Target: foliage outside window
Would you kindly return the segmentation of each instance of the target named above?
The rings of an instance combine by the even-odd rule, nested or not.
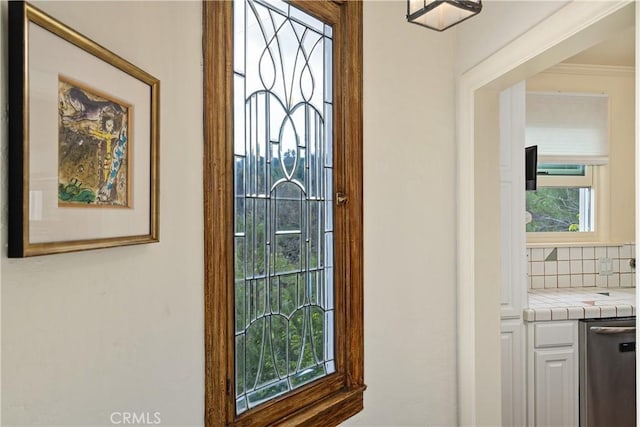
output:
[[[538,164],[538,187],[536,191],[526,191],[526,205],[527,217],[526,230],[530,239],[532,235],[547,235],[551,238],[556,237],[560,234],[592,234],[596,232],[596,193],[594,175],[595,166],[583,165]]]
[[[527,210],[531,215],[531,221],[526,224],[526,232],[587,232],[594,231],[589,216],[591,209],[590,199],[592,190],[588,188],[556,187],[538,187],[538,191],[530,191],[526,193],[526,204]],[[584,213],[584,206],[588,206],[587,215],[581,213],[581,207]]]

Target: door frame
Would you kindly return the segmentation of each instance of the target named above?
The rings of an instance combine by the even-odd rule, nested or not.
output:
[[[478,188],[498,194],[499,186],[477,172],[476,164],[476,152],[482,149],[481,139],[476,137],[475,109],[482,107],[482,94],[485,90],[497,92],[531,76],[605,39],[613,30],[632,25],[640,12],[630,13],[634,1],[611,0],[606,2],[571,2],[459,77],[457,83],[457,246],[458,338],[458,401],[460,425],[499,425],[501,416],[500,387],[500,358],[495,356],[499,348],[500,298],[499,254],[487,259],[483,254],[494,249],[495,244],[482,237],[487,235],[487,231],[478,229],[475,223],[478,212],[494,209],[499,216],[499,206],[486,206],[495,199],[479,198]],[[636,165],[639,164],[637,132],[638,122],[636,118]],[[638,34],[636,30],[636,57],[638,54]],[[495,240],[499,239],[499,227],[494,234]],[[640,201],[636,198],[636,213]],[[637,241],[640,227],[636,226]],[[636,177],[636,190],[640,180]]]

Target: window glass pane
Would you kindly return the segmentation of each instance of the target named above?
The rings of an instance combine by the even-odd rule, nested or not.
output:
[[[240,413],[335,371],[333,323],[334,315],[333,287],[332,184],[332,94],[324,88],[332,86],[331,39],[323,34],[331,34],[331,28],[304,12],[282,2],[246,0],[233,3],[235,8],[243,8],[244,14],[236,13],[236,24],[245,26],[234,35],[247,38],[233,41],[244,50],[242,58],[235,52],[234,59],[244,63],[244,67],[237,66],[234,78],[235,214],[235,296],[236,342],[235,348],[236,412]]]
[[[526,191],[526,207],[528,220],[526,227],[526,232],[594,232],[593,201],[592,189],[588,188],[556,187],[538,187],[537,191]]]
[[[537,166],[537,172],[539,175],[560,176],[585,176],[586,170],[585,165],[565,164],[539,163]]]
[[[234,9],[234,40],[239,41],[234,46],[234,71],[239,74],[244,74],[244,45],[243,41],[245,40],[244,33],[245,27],[244,22],[245,6],[239,3]]]

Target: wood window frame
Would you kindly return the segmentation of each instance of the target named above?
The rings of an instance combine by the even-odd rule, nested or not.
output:
[[[205,426],[288,425],[330,426],[337,425],[362,410],[364,386],[363,287],[363,183],[362,147],[363,133],[362,94],[362,1],[312,1],[296,0],[289,2],[333,25],[334,85],[334,193],[344,193],[346,199],[334,197],[335,321],[335,352],[336,372],[238,415],[235,406],[234,367],[233,165],[233,4],[229,1],[203,1],[204,112],[205,328]]]

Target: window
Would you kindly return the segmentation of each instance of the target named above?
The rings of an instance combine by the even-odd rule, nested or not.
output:
[[[525,137],[527,146],[538,145],[537,191],[527,191],[526,196],[527,218],[526,222],[527,240],[530,243],[580,242],[604,240],[608,237],[607,215],[608,211],[606,200],[608,151],[608,96],[601,94],[528,92],[526,100],[526,126]]]
[[[332,120],[327,120],[333,109],[332,76],[332,27],[290,5],[249,0],[236,2],[234,6],[235,49],[234,68],[234,160],[235,193],[234,224],[235,304],[235,374],[236,410],[238,414],[335,372],[333,323],[334,319],[333,283],[333,157]]]
[[[526,227],[528,243],[565,243],[606,241],[609,235],[609,210],[607,201],[607,167],[602,165],[571,165],[538,163],[538,180],[537,191],[526,191]]]
[[[595,232],[595,192],[593,182],[592,166],[580,165],[540,164],[538,168],[538,191],[527,191],[526,196],[526,209],[529,215],[526,227],[527,232],[532,233]]]
[[[363,389],[362,236],[362,6],[360,2],[282,2],[278,0],[242,0],[231,2],[204,2],[205,114],[205,274],[206,426],[285,423],[334,426],[361,410]]]

